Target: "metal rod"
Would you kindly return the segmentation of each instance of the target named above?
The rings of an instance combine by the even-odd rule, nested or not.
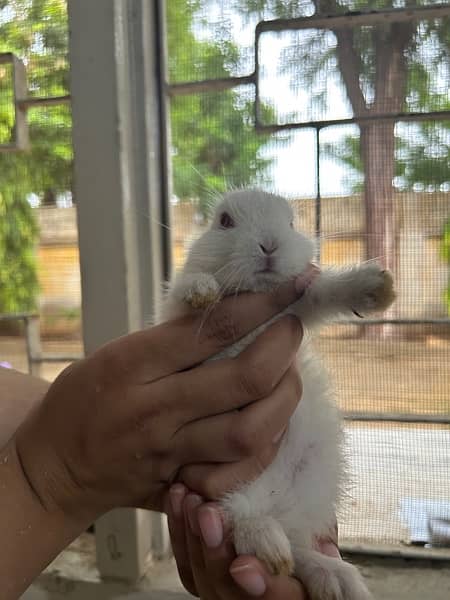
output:
[[[430,414],[392,413],[362,412],[343,412],[343,419],[347,421],[382,422],[422,423],[450,425],[450,415],[438,414]]]
[[[156,78],[158,91],[161,157],[159,172],[159,177],[161,184],[161,195],[160,208],[162,248],[163,256],[163,275],[165,281],[170,281],[172,274],[173,261],[172,252],[171,221],[170,201],[172,194],[172,169],[170,153],[171,137],[170,110],[165,85],[168,75],[167,18],[165,1],[159,0],[155,3],[155,23],[157,31],[155,36],[156,54],[159,58],[156,62]]]
[[[19,98],[16,102],[20,109],[25,110],[33,107],[48,106],[64,104],[70,103],[71,99],[71,95],[63,95],[65,96],[53,97],[32,97],[20,99]]]
[[[166,83],[166,91],[169,96],[187,95],[197,93],[213,91],[221,91],[244,85],[255,84],[255,73],[246,76],[214,79],[210,79],[198,81],[177,83]]]
[[[315,28],[316,29],[332,29],[352,27],[366,25],[372,25],[419,20],[443,18],[450,15],[450,5],[446,4],[438,4],[440,5],[418,7],[416,8],[400,8],[381,10],[353,11],[338,15],[333,14],[329,15],[314,15],[310,17],[301,17],[289,19],[276,19],[268,21],[261,21],[256,27],[256,36],[264,32],[287,30],[294,30]]]
[[[321,256],[321,197],[320,174],[320,129],[318,126],[315,130],[316,176],[316,187],[315,210],[315,227],[316,249],[316,260],[318,264],[320,264]]]
[[[332,324],[359,325],[383,325],[387,324],[396,325],[450,325],[450,318],[434,318],[412,319],[367,319],[363,318],[361,319],[343,319],[335,322]]]
[[[33,358],[33,362],[40,363],[49,362],[47,363],[64,362],[71,362],[83,359],[83,354],[79,353],[80,354],[67,355],[61,354],[44,354],[39,357]]]
[[[450,553],[449,549],[430,548],[417,548],[413,547],[407,548],[400,548],[394,545],[379,546],[377,545],[353,543],[349,542],[339,543],[339,550],[344,554],[352,554],[367,555],[391,558],[424,560],[437,561],[450,561]]]
[[[42,352],[39,315],[35,315],[35,316],[24,319],[25,325],[25,333],[27,354],[28,370],[30,374],[38,377],[41,375],[40,368],[40,359],[42,356]]]
[[[36,313],[29,313],[25,312],[23,313],[1,314],[0,315],[0,321],[8,321],[19,320],[23,320],[40,316]]]
[[[316,121],[299,122],[271,125],[266,125],[258,121],[254,124],[257,131],[267,133],[275,133],[279,131],[294,129],[325,127],[348,124],[358,124],[372,122],[409,121],[441,120],[450,119],[450,110],[444,110],[442,111],[435,111],[424,113],[413,112],[411,113],[404,112],[392,113],[385,113],[381,114],[347,118]]]

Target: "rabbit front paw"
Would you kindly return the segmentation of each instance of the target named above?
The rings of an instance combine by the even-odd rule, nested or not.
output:
[[[238,520],[235,524],[233,533],[235,549],[238,554],[254,555],[259,559],[265,563],[270,573],[275,574],[291,575],[294,571],[294,564],[290,542],[278,521],[268,515],[264,517],[253,517]]]
[[[307,589],[310,600],[373,600],[373,597],[356,567],[339,559],[329,557],[303,549],[296,558],[296,571],[297,575]]]
[[[349,295],[350,308],[360,317],[360,313],[379,311],[383,311],[391,305],[396,296],[394,289],[393,278],[390,272],[382,269],[378,264],[369,263],[359,268],[350,284]]]
[[[219,298],[219,285],[216,280],[212,275],[205,273],[197,274],[185,289],[184,294],[184,301],[191,305],[194,309],[203,309],[215,303]]]

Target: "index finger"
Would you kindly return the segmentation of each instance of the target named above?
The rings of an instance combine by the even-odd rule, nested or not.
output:
[[[113,354],[125,372],[133,372],[134,380],[153,381],[173,373],[185,370],[202,362],[234,343],[281,312],[300,297],[303,290],[297,279],[282,285],[272,293],[244,293],[237,296],[228,297],[221,301],[206,318],[204,313],[188,315],[118,339],[108,345],[108,351]]]

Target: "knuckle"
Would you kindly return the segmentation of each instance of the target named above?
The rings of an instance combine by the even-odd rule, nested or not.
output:
[[[220,471],[212,469],[203,475],[202,479],[198,487],[198,491],[202,496],[211,500],[219,500],[230,488],[230,482],[228,477],[221,475]]]
[[[256,378],[250,376],[249,373],[243,372],[239,377],[239,389],[248,399],[253,400],[260,398],[264,395],[265,390],[263,388],[262,382]]]
[[[291,314],[285,314],[281,319],[277,321],[278,329],[278,335],[283,336],[296,341],[302,339],[303,335],[303,327],[301,322],[295,315]]]
[[[277,382],[272,380],[269,366],[261,364],[257,359],[251,361],[247,360],[240,368],[238,374],[238,379],[240,391],[251,400],[259,399],[265,397],[271,393]]]
[[[200,492],[205,496],[203,497],[214,499],[220,496],[222,491],[217,476],[213,471],[209,473],[202,479]]]
[[[190,464],[184,466],[179,470],[177,480],[185,484],[189,489],[198,493],[206,498],[215,499],[219,497],[225,490],[221,488],[217,480],[218,480],[217,469],[211,468],[206,470],[200,466],[194,464]]]
[[[231,315],[227,312],[224,312],[219,310],[214,311],[208,319],[205,327],[206,331],[206,337],[215,341],[221,346],[226,346],[234,342],[236,338],[236,329]]]
[[[120,377],[122,375],[128,370],[127,362],[122,352],[116,346],[116,344],[110,344],[99,350],[98,357],[100,362],[102,375],[108,379]]]
[[[240,458],[244,458],[253,456],[258,446],[258,437],[254,429],[248,426],[245,422],[235,425],[230,429],[229,436],[229,442],[232,449]]]

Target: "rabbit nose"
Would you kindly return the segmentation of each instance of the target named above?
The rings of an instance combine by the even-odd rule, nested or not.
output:
[[[262,250],[263,254],[269,255],[273,254],[277,249],[278,247],[273,241],[272,243],[264,245],[263,244],[259,244],[260,249]]]

